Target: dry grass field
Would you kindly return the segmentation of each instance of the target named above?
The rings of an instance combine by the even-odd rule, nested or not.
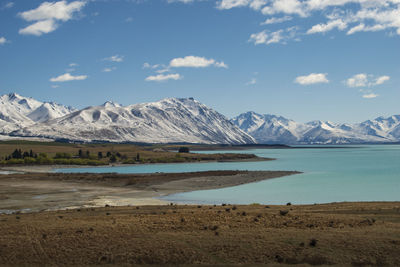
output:
[[[125,207],[83,208],[73,210],[24,214],[0,215],[0,265],[23,265],[27,266],[60,265],[89,265],[106,264],[121,266],[136,264],[179,265],[203,264],[224,266],[229,265],[250,265],[261,264],[284,265],[288,264],[313,265],[366,266],[400,266],[400,203],[347,203],[300,206],[270,206],[260,205],[238,206],[229,205],[217,206],[178,206],[174,205]]]

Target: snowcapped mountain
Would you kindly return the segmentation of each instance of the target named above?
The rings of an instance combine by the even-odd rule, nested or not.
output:
[[[285,143],[295,143],[299,139],[299,135],[298,131],[301,125],[293,121],[280,116],[270,115],[264,115],[258,114],[254,112],[248,112],[240,115],[233,119],[232,118],[232,122],[244,131],[248,133],[255,138],[258,143],[282,143],[282,140],[285,140]]]
[[[32,125],[38,122],[42,122],[68,114],[73,111],[75,111],[75,109],[54,103],[44,103],[28,97],[24,97],[16,93],[13,93],[0,96],[0,134],[8,134],[13,131]]]
[[[96,141],[125,142],[163,143],[179,143],[183,142],[196,143],[246,144],[255,142],[269,144],[335,144],[400,142],[400,115],[381,117],[356,124],[334,123],[327,121],[314,121],[306,123],[300,123],[277,115],[263,115],[252,112],[243,113],[230,121],[218,112],[191,98],[168,98],[157,102],[137,104],[126,106],[110,101],[98,106],[91,106],[80,110],[50,102],[42,102],[14,93],[0,96],[0,140],[8,136],[28,138],[65,139],[73,141],[83,141],[87,142]]]
[[[380,117],[376,119],[356,124],[338,124],[327,121],[314,121],[306,123],[299,123],[280,116],[270,115],[263,115],[252,112],[248,112],[239,115],[232,120],[239,128],[248,133],[255,138],[258,143],[304,144],[337,144],[360,143],[400,142],[400,115],[392,116],[388,118]]]
[[[36,109],[27,115],[32,121],[37,122],[43,122],[57,118],[64,116],[73,112],[77,110],[73,108],[65,106],[52,102],[46,102],[41,105]]]
[[[170,143],[175,142],[236,144],[255,143],[254,139],[229,121],[226,117],[191,98],[187,99],[168,98],[158,102],[138,104],[128,106],[124,106],[111,102],[107,102],[99,106],[91,106],[64,116],[42,122],[14,131],[12,135],[20,136],[41,137],[82,141],[140,142],[153,143]]]

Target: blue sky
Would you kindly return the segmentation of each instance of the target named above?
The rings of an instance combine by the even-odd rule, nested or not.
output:
[[[319,119],[337,122],[357,122],[383,115],[399,114],[400,82],[400,0],[191,0],[147,0],[37,1],[2,1],[0,3],[0,94],[14,92],[44,101],[54,101],[80,108],[112,100],[124,105],[159,100],[166,97],[193,97],[229,117],[248,111],[281,115],[303,122]]]

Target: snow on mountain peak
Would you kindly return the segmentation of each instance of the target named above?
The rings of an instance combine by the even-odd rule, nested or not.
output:
[[[393,142],[400,141],[400,115],[394,115],[386,118],[380,117],[374,120],[369,120],[362,123],[354,124],[338,124],[328,121],[313,121],[306,123],[299,123],[282,117],[271,115],[262,115],[252,112],[246,112],[233,119],[232,122],[255,138],[257,142],[262,143],[300,144],[323,144],[356,143],[368,143]]]
[[[101,105],[101,106],[108,107],[121,107],[121,105],[113,101],[106,101],[106,102]]]
[[[234,144],[255,143],[254,139],[229,121],[226,117],[191,98],[168,98],[155,102],[136,104],[123,107],[112,102],[107,102],[103,105],[90,107],[50,120],[46,120],[46,123],[38,123],[14,132],[13,135],[46,137],[56,139],[61,138],[73,140],[86,141],[136,142],[155,143],[175,143],[179,142],[198,143],[217,143]],[[43,109],[49,110],[49,107],[43,106]]]

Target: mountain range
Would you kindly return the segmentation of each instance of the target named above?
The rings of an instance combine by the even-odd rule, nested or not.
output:
[[[386,118],[382,117],[360,123],[353,124],[343,123],[335,123],[327,121],[313,121],[306,123],[299,123],[281,116],[271,115],[264,115],[253,112],[246,112],[232,119],[232,122],[244,131],[254,137],[257,143],[270,144],[278,143],[281,144],[331,144],[374,143],[388,143],[400,141],[400,115],[394,115]]]
[[[338,144],[365,143],[381,143],[400,142],[400,115],[394,115],[386,118],[382,117],[356,124],[334,123],[327,121],[314,121],[306,123],[301,123],[276,115],[264,115],[253,112],[246,112],[230,120],[218,112],[191,98],[167,98],[156,102],[136,104],[124,106],[109,101],[100,106],[91,106],[80,110],[52,102],[43,102],[13,93],[0,96],[0,140],[7,137],[40,138],[58,140],[88,142],[126,142],[149,143],[194,143],[217,144]]]
[[[3,95],[0,99],[0,123],[2,135],[30,137],[39,137],[48,139],[90,142],[129,142],[152,143],[180,143],[239,144],[256,143],[253,138],[241,130],[221,114],[191,98],[169,98],[156,102],[122,106],[113,102],[107,102],[99,106],[92,106],[79,110],[53,103],[45,103],[13,93],[8,95]]]

